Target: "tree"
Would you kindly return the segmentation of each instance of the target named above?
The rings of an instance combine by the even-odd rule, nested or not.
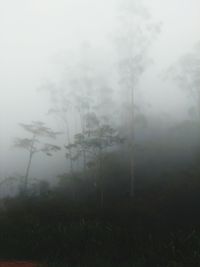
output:
[[[45,86],[45,90],[47,90],[50,95],[51,99],[51,103],[52,107],[48,110],[48,115],[54,115],[56,119],[58,119],[62,124],[61,128],[64,130],[65,136],[65,141],[64,139],[65,145],[71,143],[71,132],[70,117],[70,113],[72,110],[73,104],[72,106],[71,100],[67,92],[64,87],[60,86],[56,86],[55,84],[48,84]],[[73,161],[71,153],[71,151],[69,151],[69,157],[70,169],[71,175],[73,172]]]
[[[50,94],[51,97],[52,107],[48,112],[48,114],[53,114],[58,119],[62,122],[62,128],[64,125],[64,130],[66,135],[65,146],[73,142],[73,138],[74,132],[81,130],[83,133],[85,130],[85,120],[86,114],[90,111],[93,101],[92,96],[92,92],[95,87],[94,85],[95,75],[93,75],[92,69],[90,65],[85,64],[81,60],[78,67],[76,64],[75,68],[67,68],[66,74],[61,81],[58,82],[58,84],[48,84],[44,87]],[[67,160],[68,159],[70,163],[70,171],[72,175],[73,173],[74,166],[73,153],[69,147]],[[86,157],[84,149],[82,154],[83,160],[84,170],[86,167]],[[74,126],[76,118],[78,118],[78,130],[74,128],[77,128]]]
[[[86,122],[86,130],[83,132],[74,135],[74,143],[70,144],[66,146],[66,150],[73,149],[74,153],[74,160],[77,160],[81,156],[83,151],[86,153],[87,159],[86,163],[88,168],[94,168],[96,175],[96,180],[95,182],[100,191],[100,199],[101,207],[103,207],[104,201],[104,186],[103,167],[105,155],[108,150],[123,142],[123,139],[119,135],[116,130],[111,127],[110,125],[102,123],[98,118],[95,113],[91,113],[87,115]],[[68,151],[65,155],[68,156]]]
[[[115,38],[115,45],[117,49],[118,57],[119,82],[121,95],[124,100],[124,109],[127,125],[123,125],[128,134],[126,138],[128,142],[128,146],[130,155],[130,197],[133,197],[135,192],[135,181],[134,166],[135,162],[134,158],[135,148],[134,146],[135,142],[135,116],[136,118],[135,109],[135,95],[139,80],[142,74],[146,69],[150,62],[147,53],[148,49],[155,37],[160,32],[160,24],[157,24],[151,21],[149,13],[145,8],[136,1],[125,0],[120,10],[120,16],[118,32]]]
[[[60,147],[56,145],[49,143],[44,143],[39,140],[43,137],[55,139],[59,133],[54,131],[47,127],[46,127],[44,123],[39,121],[33,121],[32,123],[28,124],[26,124],[20,123],[20,126],[27,132],[31,135],[29,138],[16,138],[14,143],[15,147],[17,147],[21,149],[25,149],[29,153],[29,157],[25,173],[24,180],[24,192],[27,193],[28,185],[28,181],[30,170],[31,165],[33,157],[36,153],[42,152],[48,156],[52,156],[52,153],[60,150]]]
[[[180,57],[177,62],[176,62],[167,70],[165,74],[165,78],[172,79],[176,82],[181,89],[185,90],[195,103],[194,107],[190,107],[188,110],[188,114],[193,123],[189,122],[190,128],[196,129],[196,135],[199,136],[200,134],[200,43],[195,46],[195,47],[191,53],[188,53]],[[200,154],[199,142],[196,146],[197,151],[196,152],[196,158],[199,166]]]
[[[198,115],[198,119],[200,122],[200,42],[194,49],[192,52],[184,55],[175,63],[167,70],[166,76],[171,78],[176,81],[179,86],[183,89],[187,91],[194,99],[196,102],[196,111],[198,112],[195,112],[194,108],[189,109],[189,115]]]
[[[70,171],[73,177],[74,173],[73,169],[78,168],[83,164],[83,173],[85,173],[87,166],[87,154],[83,147],[82,154],[79,158],[79,161],[74,161],[74,150],[70,144],[74,143],[73,137],[77,133],[82,133],[84,136],[89,119],[91,120],[92,113],[98,114],[98,117],[104,117],[104,122],[112,124],[113,117],[116,116],[117,112],[113,112],[114,103],[112,100],[112,87],[109,83],[110,75],[108,75],[107,68],[104,61],[99,57],[98,53],[92,53],[92,47],[87,44],[81,47],[80,55],[77,51],[78,58],[76,63],[76,58],[73,59],[74,61],[70,63],[70,67],[66,64],[65,72],[61,79],[54,83],[46,84],[43,88],[50,93],[51,99],[51,107],[48,113],[54,115],[62,123],[61,127],[64,128],[65,134],[65,146],[68,146],[67,156],[67,160],[70,164]]]

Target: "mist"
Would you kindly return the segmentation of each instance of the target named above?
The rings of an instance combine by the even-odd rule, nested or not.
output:
[[[104,62],[100,62],[100,68],[105,67],[105,73],[108,65],[115,61],[114,56],[113,39],[119,23],[120,3],[115,1],[97,2],[88,0],[83,2],[79,1],[34,1],[21,1],[16,3],[13,1],[1,2],[1,10],[1,90],[1,177],[22,173],[25,156],[12,149],[12,140],[21,133],[17,123],[35,120],[43,120],[48,122],[53,126],[57,126],[46,115],[49,106],[48,97],[37,91],[45,83],[58,82],[66,78],[66,68],[73,64],[82,57],[86,57],[84,49],[87,49],[87,43],[92,47],[85,51],[95,58],[105,58]],[[199,39],[198,32],[199,19],[198,15],[199,5],[198,1],[184,1],[179,9],[180,1],[169,1],[165,4],[154,0],[144,3],[153,20],[161,26],[161,31],[152,44],[148,49],[148,56],[153,61],[139,79],[141,105],[147,105],[151,106],[147,112],[158,114],[164,113],[179,120],[187,116],[187,111],[192,101],[184,92],[173,83],[162,79],[162,73],[183,54],[191,51]],[[35,175],[45,175],[45,168],[40,170]],[[53,162],[46,161],[50,166]]]
[[[199,181],[199,120],[200,112],[199,69],[200,49],[199,18],[200,4],[199,0],[170,0],[166,1],[152,0],[83,0],[18,0],[0,1],[0,122],[1,128],[0,151],[0,206],[6,215],[11,213],[16,220],[22,209],[27,214],[25,203],[33,209],[32,220],[46,222],[52,204],[52,213],[57,217],[56,208],[66,224],[71,220],[76,224],[79,219],[84,226],[91,218],[96,223],[109,223],[114,232],[119,222],[121,229],[119,243],[122,244],[124,224],[132,231],[128,221],[132,222],[138,239],[154,234],[155,227],[153,221],[162,228],[155,236],[156,242],[160,233],[167,238],[165,227],[170,231],[175,231],[174,226],[187,221],[190,230],[195,221],[200,220],[197,210],[200,202],[198,195]],[[116,252],[114,244],[108,244],[108,248]],[[71,255],[79,253],[76,245]],[[55,224],[63,220],[58,215]],[[180,213],[178,219],[175,214],[178,209]],[[75,229],[73,240],[77,241]],[[28,259],[34,258],[30,252]],[[68,258],[73,263],[70,252]],[[67,244],[63,238],[63,247]],[[102,232],[106,231],[103,225]]]

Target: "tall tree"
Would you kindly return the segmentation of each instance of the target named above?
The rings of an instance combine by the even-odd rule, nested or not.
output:
[[[120,7],[119,18],[119,24],[115,40],[115,44],[117,49],[118,55],[119,82],[122,99],[124,99],[125,113],[127,125],[123,125],[128,133],[127,137],[130,156],[130,197],[133,197],[135,193],[135,162],[134,158],[135,150],[134,144],[135,134],[135,102],[136,88],[138,87],[139,79],[149,64],[149,59],[147,53],[149,47],[157,34],[160,30],[160,25],[151,21],[149,13],[138,1],[125,0]]]

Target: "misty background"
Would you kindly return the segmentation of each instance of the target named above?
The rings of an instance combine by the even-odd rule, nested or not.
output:
[[[40,120],[56,130],[59,126],[59,122],[54,117],[47,115],[51,105],[49,94],[44,89],[50,84],[64,84],[71,70],[76,72],[76,66],[80,66],[79,62],[89,62],[93,70],[107,77],[112,84],[115,77],[109,75],[109,71],[114,65],[116,59],[114,37],[118,30],[120,12],[124,1],[109,0],[105,1],[89,0],[61,0],[57,1],[51,0],[22,0],[18,1],[9,0],[0,2],[0,70],[1,74],[0,83],[0,127],[1,131],[0,146],[0,179],[10,176],[24,176],[27,160],[27,151],[21,151],[13,147],[13,141],[16,137],[25,136],[24,131],[19,127],[19,123],[27,123]],[[166,1],[152,0],[142,2],[151,17],[147,19],[159,24],[159,32],[148,49],[148,56],[151,61],[143,74],[139,77],[137,100],[145,115],[151,116],[161,122],[159,127],[165,127],[165,120],[172,125],[188,118],[188,110],[195,105],[194,99],[177,85],[173,80],[165,79],[165,71],[183,55],[191,52],[199,41],[199,28],[200,20],[199,16],[200,4],[198,0],[173,0]],[[49,158],[39,154],[34,160],[31,169],[31,177],[39,177],[51,181],[60,173],[65,172],[67,167],[66,161],[62,151]],[[60,145],[64,143],[62,135],[54,143]],[[82,73],[80,67],[76,73]]]

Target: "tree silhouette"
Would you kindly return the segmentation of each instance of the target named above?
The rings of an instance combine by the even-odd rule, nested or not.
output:
[[[193,97],[196,103],[196,112],[194,108],[189,110],[191,116],[191,112],[196,115],[197,113],[199,122],[200,120],[200,42],[194,49],[191,53],[186,54],[180,57],[178,61],[176,62],[167,70],[166,75],[167,78],[171,78],[177,82],[181,89],[183,89],[189,93],[189,95]]]
[[[119,24],[115,38],[115,45],[118,57],[119,83],[121,98],[125,108],[124,110],[126,121],[126,123],[123,122],[126,134],[127,143],[130,157],[130,197],[133,197],[135,193],[135,158],[134,160],[135,152],[135,119],[136,115],[135,102],[135,96],[139,80],[141,76],[146,69],[150,62],[147,52],[152,42],[160,31],[160,24],[154,22],[150,17],[148,10],[142,5],[130,0],[125,0],[120,7],[119,15],[120,17]]]
[[[37,121],[33,121],[32,123],[28,124],[20,123],[20,125],[24,130],[30,134],[30,138],[16,138],[15,141],[14,146],[21,149],[28,151],[29,155],[29,157],[25,173],[24,180],[24,191],[26,194],[28,187],[28,181],[30,170],[31,165],[33,157],[36,153],[42,152],[48,156],[52,156],[52,153],[60,150],[60,147],[56,145],[49,143],[44,143],[40,141],[41,137],[55,139],[59,133],[52,130],[46,126],[43,122]]]
[[[68,150],[73,151],[74,156],[73,159],[76,160],[82,155],[83,151],[85,152],[87,160],[86,164],[88,168],[94,168],[96,175],[96,183],[100,191],[100,199],[101,207],[103,207],[104,201],[104,186],[103,167],[105,155],[108,150],[120,144],[124,141],[119,135],[118,132],[109,125],[101,122],[95,113],[87,114],[86,123],[86,128],[84,132],[79,133],[74,135],[74,142],[65,147],[67,151],[66,156],[67,158],[69,155]]]

